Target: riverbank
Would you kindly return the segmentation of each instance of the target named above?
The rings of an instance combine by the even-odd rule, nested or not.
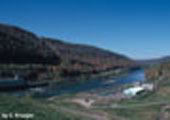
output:
[[[59,96],[67,94],[74,94],[86,92],[94,95],[96,94],[99,96],[113,96],[115,93],[123,90],[123,88],[126,88],[128,84],[130,84],[141,81],[145,80],[145,76],[143,71],[142,70],[138,70],[129,73],[123,74],[119,76],[112,78],[114,77],[109,77],[101,79],[97,78],[98,79],[87,80],[83,82],[77,82],[70,84],[55,84],[47,86],[48,87],[41,88],[40,92],[37,92],[37,89],[35,89],[36,93],[35,91],[34,97],[46,98],[55,96]]]
[[[47,99],[35,99],[32,95],[32,94],[25,96],[20,96],[19,98],[14,96],[9,96],[10,98],[7,95],[5,99],[10,99],[11,101],[6,101],[7,106],[12,106],[12,110],[4,108],[6,106],[2,106],[2,108],[6,109],[6,112],[11,112],[13,113],[23,111],[23,112],[27,112],[34,113],[36,117],[37,120],[42,119],[44,119],[42,117],[43,115],[45,120],[48,116],[51,120],[58,118],[60,120],[68,119],[81,120],[93,120],[98,118],[102,118],[105,120],[112,120],[113,118],[117,120],[122,120],[123,118],[122,116],[116,115],[116,111],[111,113],[100,108],[96,109],[91,109],[97,105],[111,105],[115,103],[115,98],[114,100],[112,95],[112,97],[108,95],[104,95],[99,91],[105,91],[105,90],[110,92],[110,95],[115,93],[114,90],[114,82],[107,82],[108,79],[104,81],[98,80],[96,81],[102,81],[98,83],[103,86],[100,86],[102,90],[96,89],[95,93],[98,93],[98,96],[92,95],[92,93],[94,94],[94,90],[93,92],[88,88],[88,90],[83,92],[75,92],[67,94],[62,94],[58,96],[47,97],[49,98]],[[136,74],[141,72],[133,72],[130,74],[129,72],[129,80],[136,78],[138,81],[138,77],[142,75],[138,74],[140,75]],[[18,111],[18,109],[14,104],[16,101],[16,104],[21,106],[21,107]],[[89,104],[92,100],[92,106],[88,107],[86,106],[89,101]],[[121,75],[125,77],[119,77],[124,81],[125,79],[123,78],[128,76],[126,75]],[[71,85],[70,88],[72,88],[77,87]],[[69,89],[67,87],[66,93],[67,93]],[[95,83],[93,87],[97,85],[99,85]],[[82,86],[78,85],[80,88],[82,88]],[[45,92],[49,92],[46,89],[45,90]],[[115,79],[111,80],[115,82]],[[134,76],[132,78],[131,74],[132,75]],[[87,95],[90,93],[90,96]],[[82,105],[85,103],[85,106]],[[95,100],[94,104],[93,100]],[[2,96],[0,99],[3,98]],[[2,104],[4,104],[3,101]],[[119,101],[118,99],[117,102]],[[42,109],[40,110],[37,109]],[[41,111],[46,111],[44,112]]]

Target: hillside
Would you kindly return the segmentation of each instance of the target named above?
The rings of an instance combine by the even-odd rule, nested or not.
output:
[[[0,64],[26,64],[40,64],[44,66],[43,70],[45,67],[45,64],[49,65],[49,71],[55,73],[60,74],[60,76],[76,76],[82,74],[90,74],[97,73],[110,70],[111,69],[121,68],[133,66],[136,64],[133,61],[126,57],[109,51],[98,48],[92,46],[86,45],[73,44],[61,41],[62,40],[43,38],[39,37],[33,33],[14,26],[12,26],[0,24]]]
[[[131,66],[135,65],[133,61],[126,57],[122,55],[117,54],[112,52],[95,47],[87,45],[73,44],[61,41],[62,40],[58,40],[52,39],[44,38],[42,39],[47,42],[45,43],[62,59],[64,64],[63,64],[60,66],[64,69],[71,70],[81,70],[85,72],[91,71],[95,72],[106,71],[111,69],[120,68]],[[83,69],[84,68],[86,69]]]
[[[51,51],[48,47],[44,45],[42,40],[32,33],[26,31],[19,28],[5,25],[0,24],[0,63],[4,63],[9,64],[7,63],[26,64],[58,64],[60,61],[59,57],[52,52]]]
[[[150,68],[146,69],[146,74],[149,80],[154,80],[169,79],[170,77],[170,62],[167,61],[167,62],[161,64],[155,65]]]

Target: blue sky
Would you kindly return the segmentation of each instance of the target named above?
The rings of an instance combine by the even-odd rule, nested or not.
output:
[[[163,56],[170,55],[170,1],[166,0],[0,0],[0,22],[19,26],[36,33],[40,36],[43,36],[61,39],[67,41],[74,43],[83,43],[92,45],[107,49],[116,52],[123,54],[135,59],[146,59],[155,58]]]

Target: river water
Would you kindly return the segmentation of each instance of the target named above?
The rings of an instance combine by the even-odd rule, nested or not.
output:
[[[55,86],[55,85],[51,87],[47,86],[48,87],[40,87],[34,88],[18,91],[14,91],[9,93],[9,94],[14,93],[14,95],[19,96],[24,96],[31,93],[32,95],[32,92],[35,97],[46,97],[57,96],[66,94],[82,92],[97,91],[100,89],[102,89],[102,91],[106,91],[106,89],[110,88],[114,90],[116,89],[114,88],[126,84],[130,84],[132,83],[145,81],[145,73],[142,69],[138,69],[140,70],[133,71],[120,76],[115,78],[115,77],[108,76],[108,78],[100,80],[99,78],[95,80],[86,80],[86,82],[73,84],[69,85],[65,85],[58,87]],[[113,91],[115,92],[117,91]]]
[[[45,97],[52,96],[56,96],[65,94],[74,93],[83,92],[92,90],[99,89],[112,86],[125,84],[129,84],[137,82],[141,82],[145,80],[145,74],[143,70],[141,69],[139,70],[137,70],[126,74],[115,78],[109,77],[105,80],[98,80],[90,81],[82,83],[78,83],[73,85],[62,86],[58,88],[54,87],[49,88],[48,86],[48,88],[44,88],[42,93],[41,95]]]

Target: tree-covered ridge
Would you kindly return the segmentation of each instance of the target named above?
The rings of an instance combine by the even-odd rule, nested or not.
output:
[[[16,27],[13,27],[4,25],[0,25],[0,63],[11,63],[24,64],[28,63],[30,64],[34,63],[49,64],[58,64],[59,62],[60,61],[58,56],[57,56],[52,52],[51,52],[49,48],[42,43],[44,42],[35,35],[31,33]]]
[[[98,73],[112,69],[114,69],[135,66],[135,62],[128,58],[122,55],[117,54],[112,52],[95,47],[87,45],[72,44],[55,39],[51,39],[39,37],[33,33],[14,26],[12,26],[0,24],[0,64],[35,64],[40,64],[44,66],[43,71],[44,72],[47,66],[46,67],[47,63],[49,68],[48,67],[49,72],[62,76],[75,76],[83,74],[88,74]],[[36,70],[34,71],[39,71],[40,70]],[[35,73],[38,74],[37,72]]]
[[[103,71],[116,68],[122,67],[131,66],[135,65],[133,61],[126,57],[125,56],[114,53],[107,50],[105,50],[95,47],[87,45],[73,44],[72,44],[58,40],[43,38],[50,48],[59,56],[60,56],[63,61],[68,65],[64,66],[66,65],[61,66],[64,67],[69,68],[69,67],[77,69],[82,69],[82,67],[86,67],[88,69],[92,69],[97,72],[98,71]]]

